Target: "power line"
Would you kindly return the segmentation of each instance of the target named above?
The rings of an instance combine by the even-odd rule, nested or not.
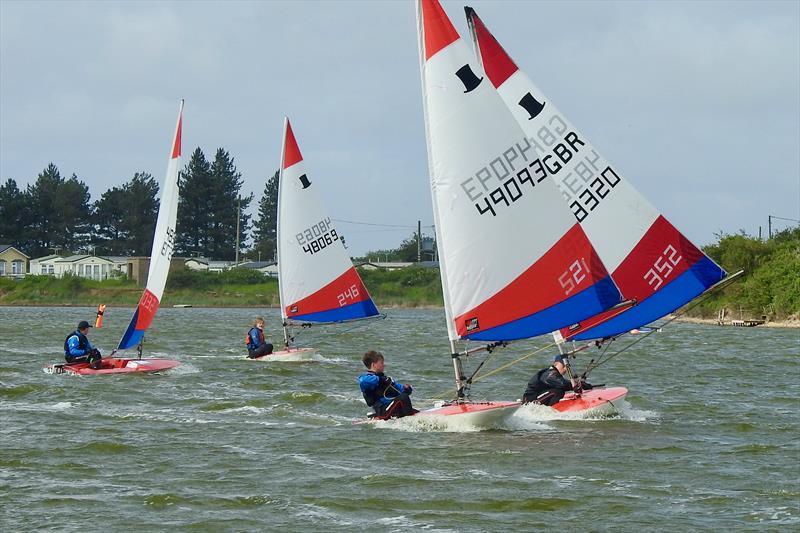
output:
[[[385,224],[373,223],[354,221],[345,220],[339,219],[332,219],[333,221],[338,222],[359,225],[400,228],[405,228],[416,229],[416,225],[407,225]],[[433,225],[426,225],[425,228],[433,228]]]

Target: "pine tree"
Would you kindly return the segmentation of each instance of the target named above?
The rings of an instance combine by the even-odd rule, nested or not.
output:
[[[159,185],[150,173],[138,172],[123,188],[125,193],[126,213],[122,228],[126,232],[128,245],[126,255],[150,256],[160,201],[158,200]]]
[[[4,244],[11,244],[27,254],[29,247],[28,239],[29,233],[28,229],[32,223],[30,210],[27,195],[19,190],[14,179],[8,179],[6,183],[0,186],[0,242]]]
[[[105,255],[134,255],[145,256],[150,254],[159,204],[158,195],[159,186],[150,174],[142,172],[135,174],[131,180],[120,188],[115,187],[105,192],[95,204],[95,214],[94,219],[96,235],[94,241]]]
[[[211,197],[211,207],[210,211],[211,219],[208,243],[206,250],[209,258],[228,260],[234,259],[236,254],[236,239],[237,213],[241,213],[239,220],[239,244],[241,250],[247,238],[251,216],[245,213],[253,197],[252,193],[246,197],[239,197],[243,181],[240,174],[235,167],[233,158],[223,148],[219,148],[216,153],[215,158],[210,170],[214,193]]]
[[[258,219],[254,221],[253,226],[254,247],[248,255],[253,259],[259,258],[266,261],[275,259],[277,246],[277,213],[279,173],[277,170],[274,175],[267,180],[263,195],[259,202],[258,215]]]
[[[207,255],[211,222],[212,206],[212,196],[217,193],[212,189],[211,168],[199,146],[193,153],[179,179],[179,201],[177,217],[177,254],[188,256]]]
[[[89,188],[73,174],[69,180],[64,180],[55,165],[50,163],[38,177],[35,183],[27,187],[31,216],[29,249],[33,257],[50,252],[51,248],[59,248],[68,252],[76,252],[89,242],[91,227],[91,212]]]

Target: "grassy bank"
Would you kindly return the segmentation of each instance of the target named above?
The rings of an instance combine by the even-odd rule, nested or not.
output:
[[[257,272],[239,269],[222,273],[212,273],[184,270],[171,273],[161,306],[180,304],[207,307],[277,307],[279,303],[277,280],[268,278]],[[115,280],[95,281],[73,276],[58,278],[47,276],[28,276],[22,280],[0,279],[0,305],[41,306],[93,306],[103,303],[113,306],[136,306],[143,289],[130,280]],[[438,270],[424,269],[407,269],[393,272],[368,271],[360,272],[368,289],[379,307],[443,306]]]

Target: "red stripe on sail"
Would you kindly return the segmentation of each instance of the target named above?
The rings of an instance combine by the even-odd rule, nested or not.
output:
[[[468,15],[473,23],[476,39],[479,47],[481,59],[483,63],[484,70],[495,88],[499,87],[513,74],[518,70],[518,67],[495,38],[477,15],[471,8],[469,8]]]
[[[182,113],[179,117],[179,119],[176,131],[171,158],[173,159],[177,158],[181,156],[181,146],[182,124]]]
[[[530,315],[559,303],[590,287],[609,275],[580,225],[576,223],[562,238],[535,263],[508,285],[483,303],[469,311],[455,318],[458,334],[463,336],[492,328]],[[478,324],[468,331],[467,323]]]
[[[135,330],[146,330],[151,323],[159,307],[159,299],[148,289],[145,290],[140,299],[138,306],[138,312],[137,321],[135,326]]]
[[[425,59],[427,60],[447,46],[460,38],[458,33],[440,4],[438,0],[421,0],[421,11],[423,26]]]
[[[283,168],[284,170],[303,160],[301,153],[292,130],[290,123],[287,118],[285,137],[284,160]]]
[[[288,318],[298,315],[306,315],[338,308],[370,299],[370,296],[355,268],[351,267],[343,274],[313,294],[296,302],[286,306],[285,311]]]
[[[640,302],[654,293],[676,278],[705,255],[663,217],[659,216],[639,242],[617,268],[612,275],[624,297]]]

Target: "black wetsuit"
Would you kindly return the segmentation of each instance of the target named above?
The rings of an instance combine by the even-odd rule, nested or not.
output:
[[[560,373],[554,366],[550,366],[541,370],[531,378],[523,395],[523,403],[535,402],[550,406],[555,404],[562,399],[565,393],[573,389],[571,382],[563,377]]]

